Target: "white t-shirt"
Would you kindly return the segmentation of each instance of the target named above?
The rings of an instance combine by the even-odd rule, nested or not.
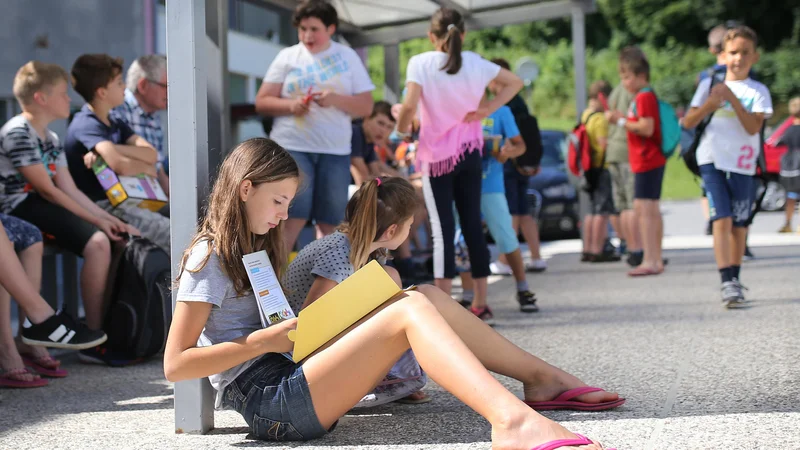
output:
[[[447,53],[432,51],[413,56],[409,61],[407,68],[406,82],[413,82],[423,87],[420,105],[420,121],[421,129],[417,156],[423,163],[432,164],[444,161],[449,168],[461,155],[466,145],[482,145],[482,130],[480,121],[466,124],[463,120],[466,114],[477,109],[488,85],[500,73],[500,67],[475,53],[466,51],[462,53],[462,67],[456,74],[451,75],[442,69],[448,58]],[[431,176],[438,176],[435,172]]]
[[[305,97],[311,88],[313,93],[328,89],[342,95],[354,95],[374,90],[375,88],[364,65],[355,51],[347,46],[331,41],[328,49],[317,54],[310,53],[302,43],[281,50],[271,64],[263,80],[266,83],[282,84],[281,98]],[[324,108],[311,101],[309,113],[303,117],[281,116],[275,118],[270,138],[288,150],[303,152],[339,155],[349,155],[351,148],[351,117],[346,113],[334,107]]]
[[[761,145],[759,133],[751,135],[746,132],[730,103],[726,102],[724,106],[715,112],[701,139],[697,152],[697,161],[699,165],[713,163],[718,170],[748,175],[755,175]],[[761,83],[748,78],[740,81],[724,81],[748,112],[753,113],[763,113],[767,119],[773,112],[773,107],[769,90]],[[708,97],[711,78],[706,78],[700,82],[691,103],[691,107],[700,107],[705,103]]]

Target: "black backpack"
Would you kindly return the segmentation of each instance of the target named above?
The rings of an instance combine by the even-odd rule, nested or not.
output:
[[[104,330],[108,336],[107,344],[112,351],[119,352],[134,358],[148,358],[163,350],[172,316],[172,306],[170,289],[171,267],[170,259],[167,253],[146,238],[138,237],[131,237],[124,250],[117,272],[111,304],[106,316]]]
[[[543,154],[543,147],[541,135],[537,119],[529,113],[527,106],[521,97],[517,95],[507,104],[513,115],[521,136],[526,146],[526,150],[524,154],[514,159],[514,163],[518,168],[525,167],[539,167]]]

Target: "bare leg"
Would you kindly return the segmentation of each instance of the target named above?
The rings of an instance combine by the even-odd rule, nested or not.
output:
[[[625,239],[624,235],[624,231],[622,230],[620,216],[615,214],[609,216],[609,220],[614,231],[619,239],[623,240]]]
[[[797,200],[787,198],[785,208],[785,223],[787,227],[791,228],[792,221],[796,206]]]
[[[502,386],[484,367],[436,308],[423,294],[412,292],[394,301],[388,302],[325,348],[308,358],[303,367],[308,382],[313,404],[321,424],[328,428],[354,405],[376,384],[380,381],[394,363],[408,348],[412,348],[420,364],[432,379],[484,417],[492,424],[492,440],[494,449],[529,448],[554,439],[573,437],[571,433],[535,412]],[[461,308],[461,314],[472,318],[472,326],[483,325],[479,320]],[[588,449],[600,447],[588,446],[583,448]]]
[[[43,243],[37,243],[27,248],[19,254],[19,258],[31,286],[38,292],[41,290]],[[29,354],[34,358],[40,358],[49,356],[49,352],[45,347],[39,346],[34,346],[23,343],[20,337],[17,341],[17,349],[22,354]],[[37,302],[36,308],[40,309],[49,314],[40,320],[37,316],[37,320],[31,319],[32,323],[39,323],[56,312],[43,300]],[[20,323],[19,328],[21,330],[25,319],[25,315],[20,313],[19,317]]]
[[[522,256],[521,251],[518,247],[516,250],[510,253],[505,254],[511,268],[514,279],[518,282],[524,281],[526,279],[524,262]]]
[[[14,251],[13,246],[0,224],[0,284],[14,297],[24,312],[19,316],[27,315],[33,323],[40,323],[56,313],[40,295],[38,290],[31,284],[23,266]],[[32,259],[31,255],[39,254],[39,281],[41,276],[41,257],[42,247],[40,243],[21,252],[25,254],[28,250],[32,251],[24,259]],[[10,329],[10,309],[9,311],[9,331]],[[35,265],[34,261],[28,262]]]
[[[520,224],[519,226],[523,236],[530,250],[532,259],[535,260],[541,259],[540,249],[541,243],[540,243],[538,222],[530,215],[524,215],[522,216],[515,216],[520,218]]]
[[[111,247],[110,242],[106,235],[98,230],[87,243],[83,250],[84,264],[80,275],[80,279],[85,310],[87,326],[91,329],[97,330],[102,328],[104,309],[104,294],[108,280],[109,274],[108,270],[111,262]]]
[[[662,270],[663,266],[661,251],[660,235],[662,227],[659,206],[657,200],[635,199],[634,206],[639,220],[644,252],[644,259],[640,267],[641,269]]]
[[[583,222],[582,233],[582,239],[583,253],[593,253],[593,236],[592,238],[593,231],[594,215],[586,215]]]
[[[595,215],[592,224],[592,230],[593,246],[590,251],[595,254],[601,254],[603,251],[603,247],[607,236],[608,224],[607,216],[599,215]]]
[[[486,305],[488,296],[488,279],[484,277],[485,278],[474,278],[474,290],[475,296],[473,300],[473,307],[477,304],[481,304]]]
[[[732,224],[732,217],[726,217],[715,220],[712,226],[715,257],[718,269],[730,267],[733,263],[731,256],[733,253],[731,248]],[[742,256],[745,249],[742,249]],[[740,256],[739,261],[742,261]]]
[[[642,250],[642,244],[639,227],[637,220],[636,213],[632,210],[626,210],[622,212],[621,217],[626,233],[626,240],[628,248],[630,252],[636,252]]]
[[[337,225],[333,225],[324,223],[317,223],[316,227],[317,229],[317,238],[319,239],[323,237],[327,236],[335,232]]]
[[[435,279],[434,282],[435,286],[445,292],[449,295],[451,294],[452,290],[452,279],[449,279],[444,278],[440,279]]]
[[[0,372],[16,369],[21,369],[25,367],[21,357],[17,350],[11,328],[11,318],[10,309],[11,297],[7,290],[0,287]],[[18,377],[25,381],[31,381],[39,378],[39,376],[34,374],[25,374]],[[2,227],[0,224],[0,231]]]
[[[740,227],[733,227],[732,229],[730,250],[731,252],[730,259],[731,265],[741,266],[745,250],[748,228]]]
[[[305,219],[291,219],[291,218],[285,221],[283,232],[284,241],[287,251],[287,253],[293,251],[296,242],[300,233],[308,221]]]

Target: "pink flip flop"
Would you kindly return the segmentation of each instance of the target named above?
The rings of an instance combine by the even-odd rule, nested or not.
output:
[[[34,358],[29,354],[21,354],[24,364],[32,369],[40,375],[52,378],[62,378],[68,376],[68,372],[65,370],[60,368],[60,362],[50,356]],[[43,364],[47,361],[53,361],[54,363],[49,367]]]
[[[547,443],[539,445],[530,450],[555,450],[559,448],[573,446],[591,445],[593,442],[584,436],[577,434],[578,439],[563,439],[551,441]],[[613,448],[604,449],[607,450],[617,450]]]
[[[40,378],[31,380],[24,380],[20,379],[22,375],[29,374],[36,375],[27,368],[19,368],[10,370],[0,373],[0,387],[19,388],[33,388],[46,386],[49,384],[48,380]]]
[[[574,401],[575,398],[588,393],[604,391],[600,388],[585,386],[568,390],[562,393],[553,400],[549,401],[536,402],[524,401],[528,406],[538,411],[545,410],[566,410],[589,411],[602,411],[612,409],[621,406],[626,401],[623,397],[616,400],[598,403],[589,403]]]

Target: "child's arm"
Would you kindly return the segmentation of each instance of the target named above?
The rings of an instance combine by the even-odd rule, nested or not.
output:
[[[709,87],[712,82],[712,78],[708,78],[707,81],[701,81],[698,85],[696,92],[692,100],[691,107],[682,120],[682,126],[686,129],[693,129],[711,114],[722,106],[723,100],[715,89],[709,92]]]
[[[317,276],[316,275],[315,280],[310,289],[304,302],[301,306],[300,310],[302,310],[321,297],[336,286],[338,283],[325,277]]]
[[[115,144],[115,147],[119,153],[129,158],[138,160],[148,164],[152,164],[155,165],[158,161],[158,154],[154,146],[140,136],[133,134],[126,142],[126,144]]]
[[[526,146],[521,136],[518,135],[508,139],[501,149],[496,158],[500,163],[504,163],[510,159],[518,157],[524,154],[526,150]]]
[[[712,94],[719,96],[723,100],[729,102],[734,110],[740,122],[748,134],[753,135],[757,134],[761,129],[765,119],[765,114],[761,112],[752,112],[747,111],[738,98],[737,98],[726,84],[722,83],[715,85],[712,89]]]
[[[398,115],[396,128],[399,133],[407,135],[409,138],[412,131],[412,122],[420,100],[422,92],[422,86],[414,82],[407,82],[407,91]]]
[[[167,380],[174,382],[205,377],[222,372],[266,353],[281,353],[291,351],[294,345],[288,338],[288,332],[296,328],[297,319],[286,320],[233,341],[215,344],[207,347],[197,347],[197,341],[207,321],[213,305],[209,303],[180,301],[180,297],[176,305],[164,353],[164,372]]]
[[[125,155],[117,148],[125,146],[119,146],[107,140],[95,145],[93,150],[99,154],[112,170],[119,175],[126,176],[135,176],[141,174],[145,174],[153,177],[157,177],[157,173],[154,164],[149,164],[142,161]]]
[[[123,222],[100,207],[83,193],[75,184],[70,172],[65,168],[58,168],[54,178],[56,187],[61,191],[67,195],[70,200],[76,202],[83,210],[87,211],[95,217],[111,223],[116,233],[126,233],[134,235],[140,235],[139,230]],[[108,235],[113,240],[118,240],[117,235]],[[107,234],[106,230],[102,230]]]
[[[637,121],[626,121],[624,125],[625,129],[633,133],[642,137],[649,138],[654,134],[655,128],[655,120],[651,117],[639,117]]]

